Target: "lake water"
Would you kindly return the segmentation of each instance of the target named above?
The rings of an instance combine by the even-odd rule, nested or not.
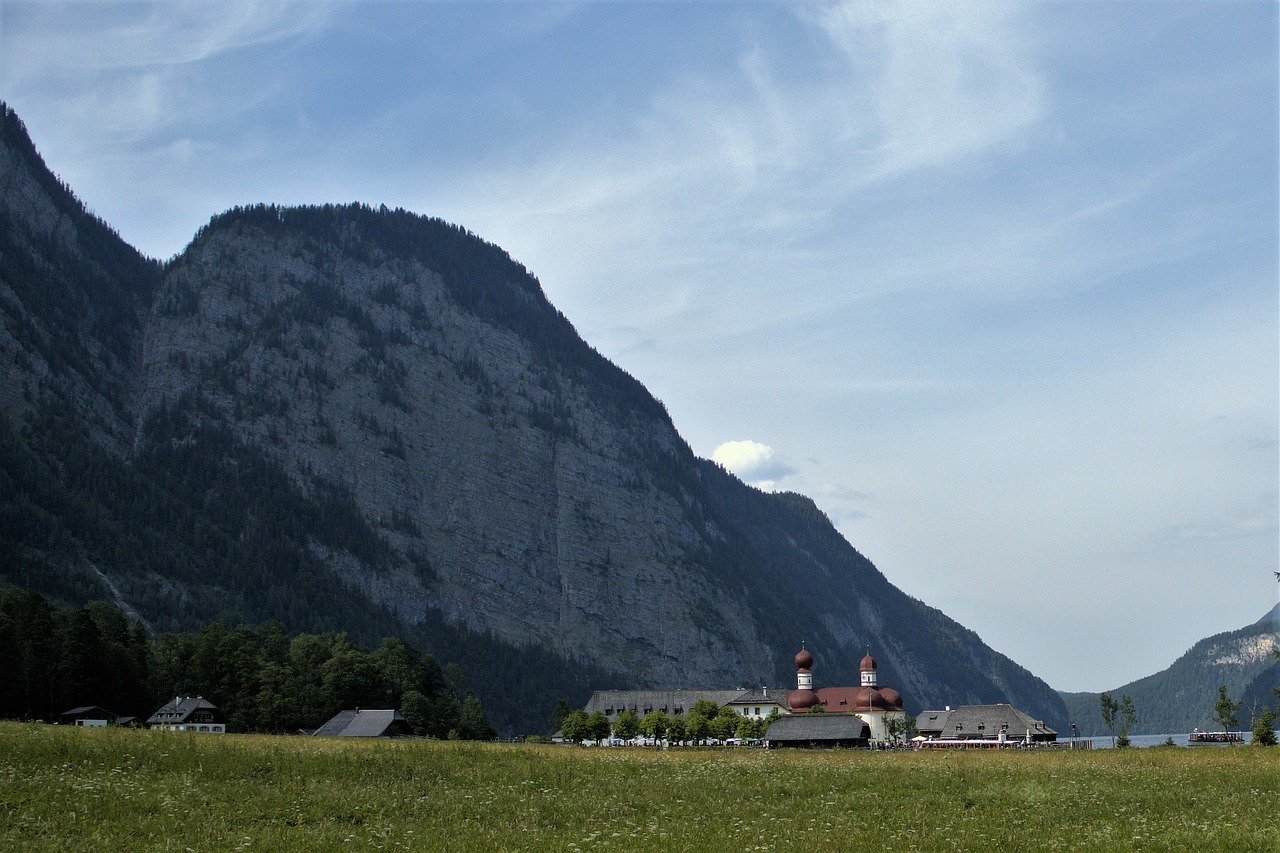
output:
[[[1131,747],[1146,747],[1163,745],[1170,737],[1177,746],[1189,746],[1189,733],[1179,734],[1139,735],[1130,735]],[[1091,741],[1094,749],[1112,748],[1112,739],[1109,735],[1100,737],[1078,739]],[[1226,747],[1226,744],[1197,744],[1196,749]],[[1245,731],[1243,734],[1246,745],[1251,741],[1251,733]],[[1059,742],[1068,741],[1071,738],[1063,738],[1060,734]]]

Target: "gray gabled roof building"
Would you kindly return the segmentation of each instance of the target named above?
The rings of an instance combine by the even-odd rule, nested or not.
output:
[[[341,711],[313,733],[314,736],[359,737],[401,737],[414,735],[412,728],[404,717],[396,710],[355,709]]]
[[[788,691],[784,688],[759,688],[745,691],[726,704],[742,715],[755,719],[765,719],[773,713],[784,714],[789,714],[790,710],[787,704],[787,697]]]
[[[60,725],[73,725],[87,727],[103,726],[116,723],[119,716],[99,706],[80,706],[63,712],[60,716]]]
[[[226,732],[227,718],[217,706],[201,697],[176,697],[155,712],[146,722],[146,728],[157,729],[220,733]]]
[[[978,739],[999,740],[1002,734],[1007,740],[1014,741],[1029,739],[1033,742],[1053,742],[1057,740],[1057,731],[1008,704],[988,705],[969,705],[941,711],[924,711],[917,718],[916,727],[919,735],[925,738],[971,740]]]
[[[870,726],[855,714],[807,713],[777,718],[769,727],[765,736],[769,748],[796,747],[866,747],[870,737]]]
[[[745,694],[743,690],[599,690],[593,693],[584,710],[588,715],[599,709],[611,721],[625,710],[631,710],[641,717],[652,711],[660,711],[670,716],[686,716],[697,701],[710,701],[720,708]]]

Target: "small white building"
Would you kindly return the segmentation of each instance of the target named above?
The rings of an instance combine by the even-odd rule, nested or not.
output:
[[[786,703],[787,690],[783,689],[759,688],[761,689],[746,691],[726,704],[738,714],[749,719],[757,721],[768,719],[772,715],[785,715],[790,713]]]

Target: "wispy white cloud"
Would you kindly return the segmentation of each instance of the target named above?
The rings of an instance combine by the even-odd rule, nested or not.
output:
[[[1044,111],[1042,88],[1034,62],[1022,49],[1013,6],[846,4],[797,13],[810,27],[816,71],[788,68],[790,58],[766,41],[743,44],[736,69],[693,70],[662,82],[624,122],[572,126],[556,146],[455,187],[458,215],[491,233],[540,270],[559,298],[598,340],[611,336],[592,283],[601,266],[632,271],[640,286],[646,270],[661,262],[664,294],[683,290],[686,299],[655,298],[656,286],[627,287],[606,313],[659,324],[688,319],[705,334],[723,334],[780,318],[776,304],[765,317],[740,309],[772,303],[792,270],[810,277],[780,309],[799,318],[865,294],[944,280],[966,256],[979,268],[1002,251],[976,217],[913,226],[898,212],[880,220],[848,211],[886,205],[884,182],[988,151],[1024,133]],[[875,268],[885,260],[886,227],[912,235],[891,267]],[[844,270],[857,270],[848,287],[835,278]],[[914,198],[903,210],[919,210]]]
[[[328,17],[323,3],[294,0],[184,0],[180,2],[131,3],[61,2],[54,0],[23,2],[8,3],[7,15],[23,17],[24,39],[7,46],[15,51],[6,62],[7,79],[18,84],[57,77],[71,59],[79,71],[106,72],[123,69],[182,65],[202,61],[227,52],[286,40],[318,32]]]
[[[872,502],[872,497],[867,493],[844,484],[827,482],[810,487],[806,481],[802,487],[828,515],[836,527],[849,525],[869,517],[868,510]],[[826,471],[825,467],[816,459],[808,460],[813,470]],[[851,537],[850,541],[856,541],[856,537]]]
[[[855,142],[865,145],[870,164],[867,175],[879,178],[917,169],[936,167],[1010,141],[1035,123],[1044,114],[1044,86],[1024,49],[1019,31],[1020,4],[999,2],[951,3],[847,0],[827,8],[816,18],[832,41],[845,55],[854,85],[868,85],[876,121],[870,133]]]
[[[54,2],[7,2],[5,12],[11,23],[19,16],[23,37],[19,40],[4,39],[2,67],[6,88],[29,96],[57,98],[70,106],[78,120],[96,128],[98,134],[142,140],[164,129],[189,126],[197,115],[204,118],[196,124],[234,121],[234,114],[254,108],[271,82],[265,79],[236,89],[235,98],[216,98],[213,91],[192,86],[200,77],[200,64],[243,50],[305,39],[323,30],[330,4],[292,0],[226,0],[135,4]]]

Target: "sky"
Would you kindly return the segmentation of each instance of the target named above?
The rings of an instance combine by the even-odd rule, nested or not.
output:
[[[20,114],[49,167],[132,245],[160,260],[175,256],[213,215],[237,204],[380,203],[459,223],[525,263],[585,339],[662,399],[689,445],[756,486],[807,494],[892,583],[977,632],[986,642],[1063,691],[1106,691],[1164,668],[1201,638],[1256,622],[1280,596],[1280,304],[1277,2],[658,2],[79,2],[0,0],[0,97]]]

